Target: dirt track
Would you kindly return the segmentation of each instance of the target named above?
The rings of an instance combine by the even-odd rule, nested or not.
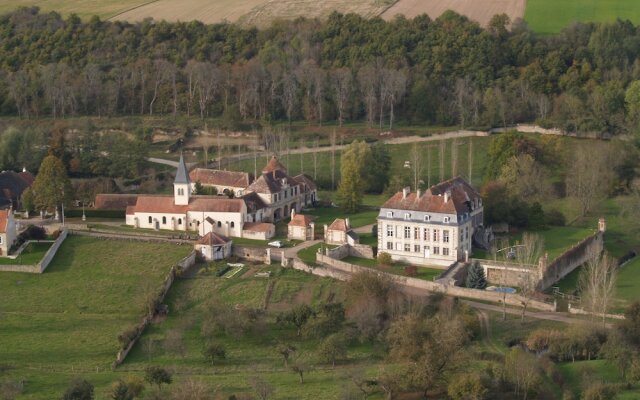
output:
[[[398,14],[402,14],[409,18],[425,13],[434,19],[441,15],[444,11],[451,10],[467,16],[471,19],[479,22],[481,26],[486,26],[490,19],[496,14],[507,13],[513,22],[517,18],[523,18],[526,4],[526,0],[399,0],[396,4],[388,9],[382,16],[385,19],[391,19]]]

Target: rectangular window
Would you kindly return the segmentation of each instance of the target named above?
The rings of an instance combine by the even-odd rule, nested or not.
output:
[[[433,231],[433,240],[434,242],[438,242],[439,240],[439,230],[435,229]]]
[[[469,236],[469,231],[468,227],[465,227],[465,236],[468,240]]]
[[[387,242],[387,250],[393,250],[393,242]]]
[[[423,231],[423,240],[425,241],[429,241],[430,237],[430,233],[428,228],[424,228]]]
[[[402,244],[398,242],[396,242],[396,249],[397,251],[401,251],[402,249]]]
[[[442,249],[442,253],[444,256],[448,256],[449,254],[449,248],[443,247]]]
[[[411,228],[407,226],[405,226],[404,229],[404,238],[406,239],[410,239],[411,235]]]
[[[387,237],[393,237],[393,226],[391,225],[387,225],[387,229],[386,234]]]
[[[407,220],[411,219],[410,218],[410,214],[409,213],[405,213],[404,215],[404,219]]]
[[[414,245],[414,252],[419,253],[420,251],[420,245]]]
[[[420,236],[420,228],[416,227],[414,227],[414,238],[415,240],[419,240]]]
[[[443,230],[443,243],[449,243],[449,230]]]
[[[400,225],[396,225],[396,238],[401,238],[402,236],[401,237],[402,233],[402,230]]]
[[[437,247],[433,247],[433,254],[435,255],[439,255],[439,247],[435,246]]]
[[[393,212],[389,212],[391,211],[387,212],[387,218],[393,218]]]
[[[405,252],[409,252],[411,251],[410,244],[405,244],[404,246],[404,250]]]
[[[429,215],[425,215],[424,217],[424,221],[426,222],[430,221],[430,217]]]
[[[450,217],[444,217],[443,222],[445,223],[449,223],[450,221]]]

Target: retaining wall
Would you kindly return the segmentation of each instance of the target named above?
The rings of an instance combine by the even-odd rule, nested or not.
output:
[[[538,290],[543,291],[547,289],[580,266],[595,256],[601,254],[604,248],[604,232],[599,231],[584,239],[555,259],[545,268],[538,286]]]
[[[447,295],[501,303],[503,300],[507,304],[515,306],[522,306],[528,300],[517,294],[505,294],[496,292],[445,285],[435,282],[409,277],[405,277],[387,273],[373,269],[356,265],[333,259],[321,254],[317,254],[316,260],[332,269],[345,273],[349,275],[360,272],[382,274],[394,280],[397,284],[414,289],[419,289],[430,292],[439,292]],[[544,311],[556,311],[556,305],[532,299],[528,301],[528,307]],[[318,275],[314,270],[319,270],[323,267],[313,268],[313,274]]]
[[[369,259],[375,259],[374,252],[372,246],[360,244],[353,244],[355,245],[350,245],[349,250],[349,255],[352,256]]]
[[[593,313],[580,308],[578,308],[572,307],[570,303],[569,302],[568,311],[569,313],[579,315],[592,315],[598,318],[602,318],[604,316],[600,313]],[[604,314],[605,318],[624,320],[625,316],[622,314]]]
[[[488,282],[493,284],[519,287],[527,274],[538,274],[537,266],[531,265],[524,267],[518,264],[501,261],[488,260],[484,259],[471,259],[471,262],[478,262],[483,268]]]
[[[260,247],[240,246],[232,245],[232,255],[241,258],[249,260],[254,261],[264,262],[266,264],[270,264],[272,259],[274,254],[272,254],[271,249],[267,248]]]

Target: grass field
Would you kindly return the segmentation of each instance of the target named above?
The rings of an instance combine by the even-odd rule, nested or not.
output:
[[[2,298],[0,305],[0,363],[13,366],[8,375],[26,380],[24,399],[49,399],[59,397],[73,375],[81,373],[98,386],[104,387],[114,379],[109,369],[119,347],[117,336],[126,328],[139,321],[144,311],[144,296],[140,288],[147,282],[159,286],[171,266],[190,251],[190,247],[120,241],[108,241],[72,236],[65,241],[45,274],[0,273],[0,291]]]
[[[554,0],[528,0],[524,18],[532,30],[538,33],[547,34],[557,33],[574,22],[612,22],[618,18],[631,21],[637,24],[640,23],[640,3],[636,0],[564,0],[560,1]]]
[[[16,8],[24,6],[26,7],[37,6],[44,12],[55,11],[65,16],[74,13],[84,19],[88,19],[95,14],[104,20],[112,17],[120,13],[148,2],[150,0],[106,0],[97,2],[93,1],[79,0],[18,0],[14,1],[0,1],[0,14],[15,10]]]
[[[33,265],[38,263],[44,256],[48,250],[52,245],[52,243],[48,243],[32,243],[25,248],[19,256],[15,259],[0,257],[0,265]]]

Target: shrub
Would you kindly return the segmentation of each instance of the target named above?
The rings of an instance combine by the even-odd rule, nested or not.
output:
[[[469,268],[466,280],[466,287],[470,288],[481,289],[485,289],[487,285],[485,274],[483,267],[476,261]]]
[[[392,263],[392,259],[390,254],[385,252],[379,252],[377,257],[379,262],[384,265],[391,265]]]
[[[26,229],[20,236],[24,236],[24,240],[45,240],[47,236],[46,234],[46,230],[42,227],[33,225],[29,225]]]
[[[585,400],[604,400],[613,399],[615,396],[617,391],[615,387],[611,385],[608,385],[598,382],[590,385],[585,389],[582,398]]]
[[[566,219],[563,213],[558,210],[554,209],[553,209],[546,211],[545,215],[544,220],[545,218],[545,224],[549,226],[565,226],[566,224]]]

